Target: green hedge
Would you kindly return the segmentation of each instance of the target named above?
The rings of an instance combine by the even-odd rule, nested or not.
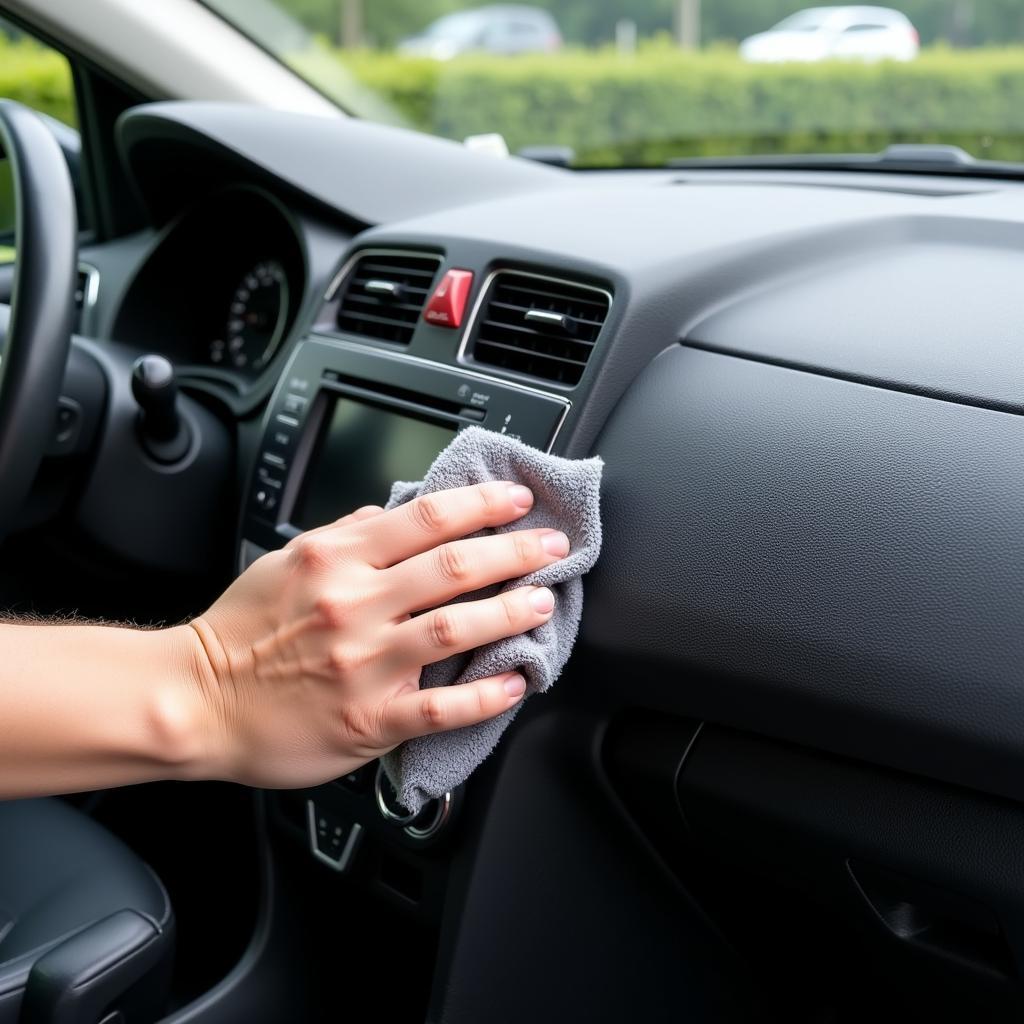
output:
[[[76,124],[70,68],[63,56],[27,38],[12,42],[0,32],[0,96],[17,100],[71,125]]]
[[[386,97],[416,127],[458,140],[469,134],[500,131],[514,150],[528,144],[572,145],[582,165],[660,164],[670,157],[762,153],[878,151],[890,142],[941,142],[961,145],[976,157],[1024,161],[1024,48],[963,51],[931,50],[911,63],[750,65],[728,50],[688,55],[666,45],[649,45],[632,57],[609,51],[568,51],[558,55],[498,59],[471,55],[448,63],[367,52],[344,57],[347,66],[363,84]]]

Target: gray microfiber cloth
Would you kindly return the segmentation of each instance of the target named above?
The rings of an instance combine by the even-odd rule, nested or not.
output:
[[[482,533],[499,533],[532,528],[558,528],[567,534],[571,545],[568,557],[527,576],[459,598],[475,600],[528,584],[548,586],[556,596],[553,615],[547,622],[530,631],[422,668],[420,683],[423,688],[462,683],[517,670],[524,675],[527,685],[525,698],[498,717],[476,725],[408,740],[381,760],[402,804],[416,812],[428,801],[460,785],[488,755],[528,695],[547,690],[559,676],[575,642],[582,610],[583,587],[580,577],[594,566],[601,547],[599,493],[603,464],[600,458],[570,460],[544,453],[513,438],[474,426],[460,432],[435,460],[422,482],[395,482],[386,508],[393,508],[422,494],[495,480],[506,480],[527,485],[535,495],[534,505],[526,515],[512,523]]]

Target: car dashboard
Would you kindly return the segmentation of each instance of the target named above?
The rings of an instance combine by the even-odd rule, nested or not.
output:
[[[664,984],[681,970],[712,1000],[729,1000],[701,972],[718,927],[677,929],[638,850],[678,883],[687,843],[747,874],[750,849],[765,850],[752,871],[785,891],[811,882],[846,914],[859,898],[898,957],[925,958],[936,950],[885,924],[889,895],[930,905],[921,888],[945,886],[998,916],[997,938],[971,914],[948,910],[960,938],[935,954],[966,977],[1004,975],[1024,952],[1024,881],[999,874],[999,852],[943,832],[938,806],[951,801],[966,822],[1022,823],[1024,712],[1019,675],[1024,659],[1024,361],[1020,357],[1019,282],[1024,271],[1024,188],[1014,182],[871,173],[701,171],[565,172],[372,125],[197,103],[145,105],[120,122],[121,153],[151,223],[144,232],[81,252],[98,279],[79,332],[110,353],[158,352],[176,363],[184,392],[237,433],[229,476],[235,571],[305,529],[387,496],[390,480],[416,478],[455,432],[474,423],[569,457],[604,457],[604,555],[588,578],[580,645],[556,694],[536,701],[477,777],[410,819],[374,765],[315,790],[266,795],[270,835],[314,902],[339,884],[373,895],[420,927],[441,974],[417,1007],[447,1021],[521,1020],[540,989],[571,1019],[605,1019],[609,1009],[664,1020]],[[484,956],[492,927],[525,949],[541,928],[550,947],[530,986],[517,986],[517,966]],[[632,973],[645,994],[626,998],[592,975],[594,962]],[[424,316],[441,285],[465,290],[455,322]],[[593,895],[604,887],[630,912],[602,908]],[[601,914],[633,923],[609,939]]]

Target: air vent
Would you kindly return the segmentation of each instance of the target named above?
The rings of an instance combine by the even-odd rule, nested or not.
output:
[[[99,275],[97,269],[87,264],[79,264],[77,271],[74,299],[76,309],[80,311],[86,306],[94,303],[98,286]]]
[[[403,254],[394,252],[370,252],[358,258],[343,282],[336,319],[337,326],[344,331],[365,337],[408,345],[428,297],[441,260],[436,256]]]
[[[506,271],[498,274],[493,280],[483,304],[473,338],[469,341],[469,351],[474,361],[557,383],[574,386],[579,381],[608,313],[611,297],[603,290],[534,274]]]

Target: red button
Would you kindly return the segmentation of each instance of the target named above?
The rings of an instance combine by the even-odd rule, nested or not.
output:
[[[426,321],[437,326],[456,329],[461,323],[473,281],[473,272],[465,270],[450,268],[445,274],[428,302],[423,315]]]

